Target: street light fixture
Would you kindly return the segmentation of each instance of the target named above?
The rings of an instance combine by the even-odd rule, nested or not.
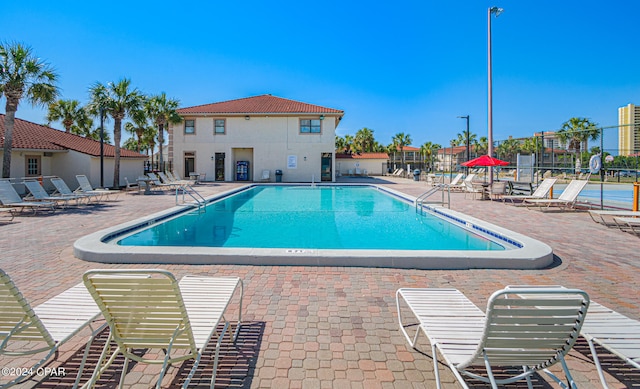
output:
[[[467,119],[466,120],[466,161],[468,162],[470,159],[470,140],[469,123],[470,117],[471,116],[468,115],[464,116],[458,116],[457,118]],[[466,173],[468,176],[469,172],[469,167],[466,167]]]
[[[493,13],[497,18],[503,11],[503,9],[495,6],[488,9],[488,155],[493,157],[493,138],[492,115],[492,57],[491,34],[491,17]],[[489,183],[492,184],[493,180],[493,172],[490,168],[490,178]]]

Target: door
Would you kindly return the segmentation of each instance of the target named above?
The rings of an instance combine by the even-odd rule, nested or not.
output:
[[[332,181],[332,153],[322,153],[321,162],[321,181]]]
[[[183,177],[187,178],[189,177],[191,173],[195,172],[195,157],[194,153],[185,153],[184,160],[184,172]]]
[[[224,181],[225,179],[224,169],[225,163],[225,153],[215,153],[215,181]]]

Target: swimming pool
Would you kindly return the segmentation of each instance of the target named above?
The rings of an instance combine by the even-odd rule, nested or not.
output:
[[[413,205],[371,187],[361,186],[350,187],[336,186],[257,186],[209,204],[205,212],[195,210],[131,234],[117,241],[118,245],[133,246],[182,246],[330,249],[445,250],[504,250],[508,242],[499,242],[469,231],[430,213],[417,211]]]
[[[417,268],[540,268],[550,264],[553,256],[550,247],[533,239],[442,207],[430,206],[417,212],[411,196],[377,185],[318,185],[313,187],[298,185],[259,185],[253,184],[212,197],[205,212],[182,206],[92,234],[77,241],[74,246],[75,256],[90,261],[136,263],[189,263],[291,265],[359,266]]]

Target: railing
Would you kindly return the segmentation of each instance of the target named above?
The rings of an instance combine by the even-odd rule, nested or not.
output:
[[[176,205],[179,205],[179,193],[182,192],[182,203],[185,203],[185,196],[188,195],[194,200],[198,207],[198,209],[204,208],[206,210],[204,206],[206,203],[206,201],[202,195],[195,190],[192,186],[188,184],[184,184],[176,188]]]
[[[432,203],[446,205],[447,208],[450,208],[450,187],[445,184],[438,184],[422,194],[416,198],[415,202],[416,212],[422,213],[424,209],[423,206],[427,198],[428,198],[438,192],[442,192],[442,198],[440,202],[429,202]],[[446,194],[446,200],[445,197],[445,192]]]

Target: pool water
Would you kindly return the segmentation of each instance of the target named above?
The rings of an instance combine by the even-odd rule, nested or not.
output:
[[[413,204],[396,198],[373,187],[319,186],[256,186],[208,205],[206,211],[193,211],[165,221],[125,237],[117,242],[123,246],[188,246],[240,248],[341,249],[418,250],[506,250],[502,245],[428,213],[418,215]]]

